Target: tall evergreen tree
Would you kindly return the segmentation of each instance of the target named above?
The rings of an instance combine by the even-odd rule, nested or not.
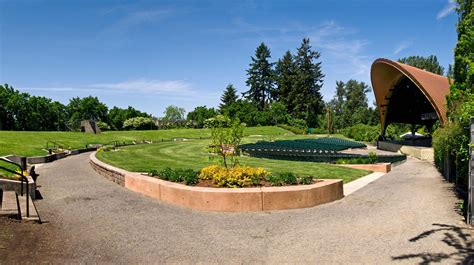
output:
[[[436,56],[435,55],[431,55],[427,57],[419,56],[411,56],[402,58],[397,61],[406,64],[425,70],[439,75],[443,75],[444,71],[444,67],[440,65]]]
[[[317,116],[324,112],[324,104],[320,90],[323,84],[323,76],[321,69],[321,62],[315,62],[320,57],[320,53],[312,50],[309,38],[304,38],[299,48],[298,48],[295,60],[296,67],[295,86],[290,95],[292,99],[293,113],[296,117],[304,119],[307,121],[308,126],[313,127],[317,125]]]
[[[272,101],[273,89],[274,84],[272,62],[271,64],[268,60],[271,56],[269,48],[262,42],[257,48],[255,53],[255,57],[251,57],[252,62],[248,65],[251,67],[247,70],[247,74],[248,78],[246,84],[250,89],[243,94],[245,98],[257,103],[259,109],[262,110]]]
[[[286,106],[287,110],[291,112],[294,108],[293,104],[293,100],[290,96],[295,84],[296,68],[293,55],[288,50],[280,60],[276,63],[275,74],[276,88],[275,95],[275,99],[282,102]]]
[[[230,105],[231,105],[236,102],[238,98],[237,94],[237,90],[234,88],[232,84],[229,84],[224,91],[223,95],[221,97],[221,104],[219,105],[219,109],[222,114]]]

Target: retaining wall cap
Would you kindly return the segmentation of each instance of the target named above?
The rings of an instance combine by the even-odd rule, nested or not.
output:
[[[137,179],[144,180],[161,184],[162,184],[166,181],[164,181],[160,179],[148,176],[145,176],[139,173],[129,172],[128,171],[125,175],[125,177],[129,178],[133,178]]]
[[[115,167],[105,163],[96,158],[95,156],[97,152],[93,152],[89,157],[90,157],[90,160],[102,167],[110,171],[113,171],[122,175],[130,174],[131,172]]]
[[[278,192],[295,191],[308,190],[333,184],[333,183],[342,182],[342,180],[340,179],[318,179],[319,181],[313,184],[307,185],[291,185],[287,186],[271,187],[261,187],[262,192]]]

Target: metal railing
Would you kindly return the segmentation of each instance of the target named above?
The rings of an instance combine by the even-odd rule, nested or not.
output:
[[[66,146],[66,145],[56,141],[47,141],[45,146],[45,150],[49,150],[48,151],[51,155],[52,150],[55,150],[59,148],[64,149],[72,149],[68,146]]]
[[[21,173],[18,172],[10,169],[1,165],[0,164],[0,169],[4,170],[5,171],[19,176],[21,181],[20,191],[20,195],[23,196],[23,185],[25,181],[26,183],[26,217],[29,218],[29,183],[28,178],[22,173],[27,170],[26,169],[26,157],[24,157],[25,162],[24,160],[23,166],[12,161],[4,157],[0,157],[0,161],[3,161],[10,164],[14,165],[18,168]]]

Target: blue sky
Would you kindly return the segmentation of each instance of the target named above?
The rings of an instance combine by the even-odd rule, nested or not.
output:
[[[188,112],[198,105],[217,106],[223,90],[230,82],[241,92],[245,91],[246,70],[256,47],[264,41],[271,50],[274,62],[287,50],[294,52],[304,37],[309,37],[313,48],[321,53],[322,68],[326,77],[322,91],[325,100],[332,99],[336,80],[356,79],[370,84],[370,66],[375,59],[381,57],[392,59],[413,55],[436,55],[444,67],[453,62],[453,50],[456,41],[454,0],[417,0],[281,1],[83,1],[10,1],[0,0],[0,82],[9,84],[22,91],[52,98],[66,104],[71,97],[96,96],[109,106],[126,107],[130,105],[159,117],[167,106],[172,104],[184,107]],[[373,94],[368,99],[373,102]]]

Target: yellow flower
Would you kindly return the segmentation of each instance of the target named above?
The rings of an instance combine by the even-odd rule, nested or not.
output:
[[[270,175],[271,173],[263,168],[255,168],[246,166],[242,166],[231,168],[227,168],[220,166],[216,165],[212,165],[201,169],[199,176],[200,179],[212,180],[214,184],[218,187],[232,187],[232,188],[249,186],[253,184],[258,184],[263,179]]]

